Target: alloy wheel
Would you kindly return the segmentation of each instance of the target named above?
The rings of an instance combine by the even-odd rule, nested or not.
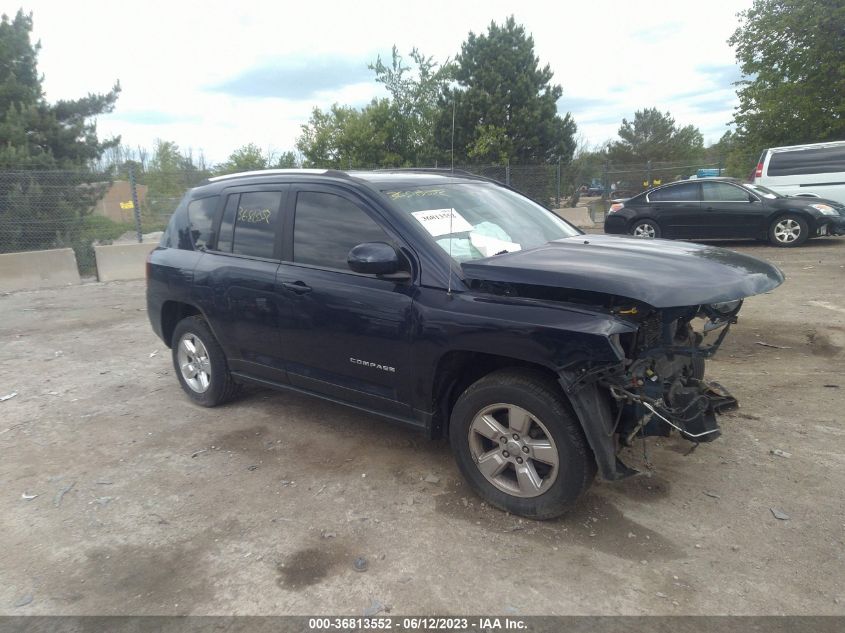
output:
[[[639,238],[655,238],[656,234],[656,230],[654,226],[648,223],[641,223],[636,226],[633,230],[632,235]]]
[[[779,243],[788,244],[795,242],[801,235],[801,225],[794,219],[790,218],[786,218],[776,222],[774,229],[774,234],[775,238]]]
[[[522,408],[511,404],[500,403],[488,406],[476,414],[469,428],[469,447],[474,462],[487,481],[505,493],[524,498],[537,496],[546,492],[556,479],[560,467],[558,450],[546,426],[534,415]]]
[[[207,349],[201,340],[194,333],[186,332],[179,341],[177,351],[178,364],[184,380],[191,390],[197,393],[204,393],[209,387],[211,380],[211,363]]]

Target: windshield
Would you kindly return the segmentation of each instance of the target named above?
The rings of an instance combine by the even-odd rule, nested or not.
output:
[[[743,185],[755,193],[764,197],[768,199],[775,199],[785,197],[780,194],[766,187],[760,185],[747,183],[749,184]]]
[[[489,183],[459,183],[386,190],[382,191],[394,204],[417,220],[443,250],[460,262],[536,247],[553,240],[578,235],[579,231],[539,205],[510,190]]]

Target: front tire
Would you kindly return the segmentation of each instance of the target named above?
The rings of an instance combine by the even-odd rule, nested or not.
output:
[[[630,235],[635,237],[647,239],[660,238],[662,233],[659,225],[654,220],[648,219],[643,219],[632,224],[629,231]]]
[[[473,384],[458,398],[451,415],[449,432],[451,445],[459,469],[475,492],[491,505],[520,516],[542,520],[557,517],[569,510],[591,483],[596,473],[596,464],[580,425],[556,383],[541,373],[531,371],[510,369],[493,372]]]
[[[793,247],[801,245],[809,238],[809,227],[807,222],[802,217],[795,215],[783,215],[778,217],[771,223],[768,234],[770,243],[778,247]]]
[[[173,333],[172,358],[176,375],[185,393],[196,403],[202,406],[211,407],[226,403],[235,397],[240,389],[240,385],[235,383],[229,371],[227,362],[223,351],[204,319],[195,315],[184,319],[177,324]]]

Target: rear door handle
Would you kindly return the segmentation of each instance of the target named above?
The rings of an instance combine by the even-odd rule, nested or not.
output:
[[[300,280],[296,282],[283,282],[282,285],[284,288],[297,294],[305,294],[312,291],[312,288]]]
[[[708,206],[707,208],[706,206],[706,211],[713,211],[715,210],[714,207],[710,206]]]

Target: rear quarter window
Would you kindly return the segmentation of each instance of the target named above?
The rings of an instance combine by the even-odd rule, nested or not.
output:
[[[212,245],[214,236],[213,231],[214,217],[217,207],[219,196],[212,196],[192,201],[188,206],[188,217],[190,225],[190,232],[194,248],[206,248]]]

